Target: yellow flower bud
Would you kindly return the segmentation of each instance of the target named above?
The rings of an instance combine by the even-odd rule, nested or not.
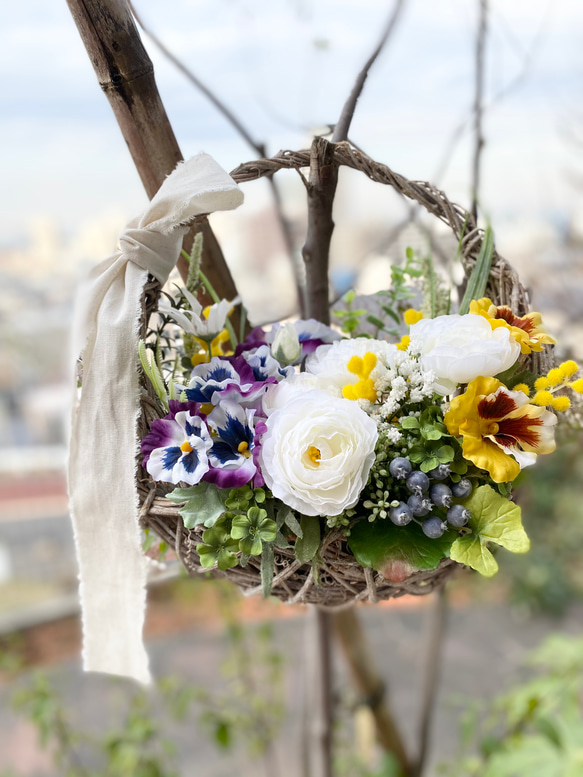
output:
[[[555,368],[548,371],[547,377],[550,386],[556,386],[560,384],[563,380],[563,376],[559,368]]]
[[[572,389],[578,393],[583,393],[583,378],[581,378],[569,384],[571,389]]]
[[[514,386],[512,390],[515,391],[519,391],[525,394],[527,397],[530,396],[530,390],[527,384],[522,383]]]
[[[532,400],[531,400],[533,404],[540,406],[547,406],[552,404],[553,400],[553,395],[548,391],[542,390],[537,392]]]
[[[559,365],[559,369],[564,379],[571,377],[578,371],[579,367],[574,360],[569,360]]]
[[[565,396],[554,397],[551,404],[553,408],[558,411],[564,411],[568,410],[571,404],[570,399]]]
[[[409,326],[416,323],[423,318],[423,313],[412,308],[405,311],[403,316],[405,323]]]
[[[406,351],[410,344],[410,336],[406,335],[404,335],[401,340],[397,345],[397,349],[401,351]]]
[[[549,388],[550,384],[550,383],[547,377],[543,376],[536,380],[534,385],[536,390],[539,391],[544,390]]]

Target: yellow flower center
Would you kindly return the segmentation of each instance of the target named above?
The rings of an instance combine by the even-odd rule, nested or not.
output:
[[[314,464],[318,467],[321,459],[321,453],[318,448],[314,446],[310,446],[307,452],[309,457],[313,464]]]
[[[251,456],[251,452],[249,450],[249,446],[247,442],[245,441],[241,441],[243,442],[240,442],[237,449],[239,453],[241,453],[245,458],[249,458]]]
[[[184,453],[188,453],[192,452],[193,449],[187,440],[180,447],[180,448]]]

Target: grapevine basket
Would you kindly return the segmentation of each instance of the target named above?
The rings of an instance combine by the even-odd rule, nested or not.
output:
[[[341,528],[331,530],[325,535],[318,553],[318,580],[314,576],[312,562],[303,564],[295,558],[294,549],[275,549],[275,563],[271,594],[287,603],[309,603],[325,608],[341,608],[363,600],[375,602],[407,595],[425,595],[442,586],[459,568],[458,563],[444,558],[435,570],[416,572],[401,583],[390,582],[373,570],[361,567],[350,551]],[[345,141],[334,146],[334,162],[361,172],[373,181],[390,186],[402,196],[418,204],[448,227],[459,244],[462,263],[466,277],[470,275],[481,249],[484,233],[477,227],[473,216],[460,206],[452,203],[443,192],[425,181],[411,181],[372,159]],[[184,527],[178,506],[164,497],[174,486],[153,480],[137,459],[137,476],[141,526],[152,531],[172,549],[191,576],[209,575],[209,570],[202,567],[196,549],[205,527],[201,525],[191,530]],[[513,267],[494,250],[486,294],[496,305],[507,305],[520,317],[529,311],[528,295]],[[311,150],[283,151],[272,158],[256,160],[239,166],[231,172],[232,179],[241,184],[274,174],[281,169],[301,170],[310,167]],[[223,571],[212,569],[210,575],[228,578],[248,596],[262,591],[260,558],[252,556],[245,568],[237,567]],[[142,397],[138,433],[140,440],[147,434],[154,419],[164,416],[165,412],[147,379],[142,375]],[[156,312],[160,290],[158,282],[150,276],[143,293],[141,336],[147,339],[151,314]],[[530,368],[542,374],[552,365],[552,355],[547,346],[542,352],[530,354]]]

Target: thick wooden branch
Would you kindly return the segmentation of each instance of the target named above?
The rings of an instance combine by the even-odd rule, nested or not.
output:
[[[107,97],[149,198],[155,194],[164,180],[183,158],[157,88],[152,62],[144,48],[126,0],[66,0],[95,71],[100,85]],[[231,299],[237,294],[233,280],[213,231],[205,218],[194,229],[203,232],[204,237],[202,262],[207,276],[220,296]],[[177,264],[184,278],[187,267],[182,257]],[[189,250],[195,233],[191,232],[185,240],[185,249]]]
[[[302,253],[306,267],[307,307],[308,315],[326,324],[330,323],[328,274],[330,245],[334,226],[332,212],[338,177],[338,168],[334,160],[334,145],[320,136],[313,140],[311,149],[310,172],[308,186],[308,226],[306,240]]]
[[[353,608],[337,612],[334,616],[334,624],[356,687],[363,701],[369,706],[375,721],[378,742],[388,752],[393,753],[401,765],[403,774],[410,774],[410,767],[402,739],[385,701],[386,690],[382,679],[375,670],[373,662],[365,640],[362,627]]]

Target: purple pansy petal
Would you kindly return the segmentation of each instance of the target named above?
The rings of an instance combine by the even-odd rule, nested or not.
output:
[[[204,481],[209,482],[223,489],[238,488],[249,482],[256,472],[256,466],[252,458],[251,457],[244,459],[243,465],[231,469],[226,467],[222,468],[217,468],[211,467],[203,477]]]
[[[217,404],[224,401],[230,401],[238,404],[243,408],[255,410],[255,412],[263,414],[262,401],[265,394],[271,385],[277,385],[279,381],[275,378],[268,378],[266,381],[253,383],[248,390],[242,391],[241,386],[231,385],[220,393],[216,393],[213,398],[213,402]]]
[[[260,327],[255,327],[249,334],[244,341],[237,346],[235,350],[235,357],[240,356],[243,352],[253,350],[263,345],[267,342],[266,337],[266,332]]]

